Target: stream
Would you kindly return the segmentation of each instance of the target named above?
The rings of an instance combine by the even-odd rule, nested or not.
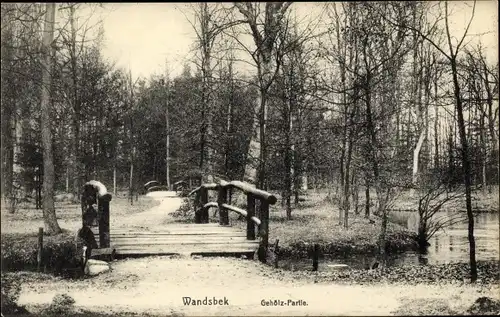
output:
[[[462,262],[469,262],[469,248],[468,239],[467,222],[451,225],[443,230],[439,230],[429,241],[430,245],[425,255],[416,251],[408,251],[403,253],[390,255],[386,263],[389,266],[440,264]],[[476,247],[476,261],[493,260],[499,260],[500,243],[499,240],[499,213],[479,213],[475,215],[474,232]],[[324,271],[335,270],[334,264],[345,264],[352,268],[359,269],[366,269],[376,258],[369,256],[351,256],[347,258],[334,258],[326,256],[322,260],[320,258],[318,271]],[[294,271],[299,270],[311,270],[312,266],[312,259],[302,259],[300,260],[286,260],[280,261],[280,267]]]

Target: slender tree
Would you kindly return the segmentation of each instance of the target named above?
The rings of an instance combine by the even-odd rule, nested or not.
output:
[[[260,3],[245,3],[235,2],[234,4],[244,18],[244,22],[249,26],[256,48],[252,56],[257,66],[259,97],[256,103],[257,114],[254,126],[254,131],[250,144],[248,155],[249,161],[245,168],[245,173],[244,180],[256,183],[258,188],[266,188],[266,174],[267,154],[266,125],[268,110],[269,89],[275,78],[276,71],[273,71],[273,65],[277,65],[273,59],[273,50],[275,46],[276,40],[280,31],[285,13],[290,6],[292,2],[286,2],[266,3],[263,16],[261,16]],[[259,23],[260,18],[264,23]]]
[[[51,125],[51,89],[52,85],[51,80],[51,76],[53,52],[52,44],[54,36],[54,27],[56,4],[52,3],[46,3],[46,19],[44,29],[42,48],[43,59],[42,62],[42,77],[41,100],[41,121],[43,152],[44,171],[43,188],[43,211],[45,230],[48,234],[57,234],[61,232],[56,216],[54,202],[54,185],[55,177],[54,173],[53,150]]]

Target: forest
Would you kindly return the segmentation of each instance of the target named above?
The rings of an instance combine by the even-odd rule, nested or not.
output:
[[[59,233],[53,197],[60,193],[70,193],[77,202],[84,182],[95,179],[106,185],[111,192],[127,191],[132,201],[146,181],[157,180],[170,187],[177,181],[200,176],[203,182],[212,182],[218,179],[247,181],[259,188],[279,194],[288,219],[292,219],[302,196],[309,189],[324,189],[339,213],[340,225],[347,229],[352,213],[374,214],[382,219],[381,242],[394,200],[402,192],[411,192],[418,202],[419,229],[423,239],[440,225],[430,220],[445,202],[464,197],[462,209],[467,212],[471,250],[474,245],[472,201],[476,192],[499,193],[498,62],[488,57],[481,35],[469,34],[469,27],[474,18],[476,2],[468,2],[465,10],[467,18],[458,35],[450,30],[451,3],[445,2],[321,2],[317,15],[301,18],[292,2],[268,3],[193,3],[183,5],[182,11],[197,36],[192,48],[194,58],[185,64],[180,75],[172,76],[168,65],[149,78],[133,78],[129,69],[118,67],[102,55],[106,34],[101,22],[89,22],[93,7],[107,5],[71,3],[51,4],[29,3],[1,3],[1,140],[2,206],[13,213],[22,201],[35,201],[37,209],[42,209],[47,233]],[[471,251],[471,265],[476,263]]]

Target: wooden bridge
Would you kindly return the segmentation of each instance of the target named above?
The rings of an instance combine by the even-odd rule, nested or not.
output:
[[[276,197],[269,193],[255,188],[250,184],[238,181],[227,182],[222,180],[217,183],[203,184],[189,193],[188,197],[194,197],[194,224],[171,224],[146,230],[128,229],[109,229],[109,212],[99,219],[99,225],[91,228],[95,236],[95,240],[100,242],[98,247],[93,249],[91,255],[93,256],[105,254],[126,256],[133,255],[160,255],[183,254],[226,255],[245,255],[251,259],[258,250],[259,261],[266,262],[268,243],[268,236],[269,206],[276,203]],[[229,222],[229,212],[234,212],[242,216],[246,221],[246,229],[241,229],[231,226]],[[247,205],[245,210],[230,204],[235,190],[242,192],[246,197]],[[218,211],[218,223],[209,223],[209,210],[215,207]],[[217,201],[208,201],[209,191],[215,191],[217,195]],[[96,193],[98,201],[107,194],[102,189]]]

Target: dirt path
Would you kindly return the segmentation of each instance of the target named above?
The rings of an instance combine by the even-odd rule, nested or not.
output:
[[[366,285],[312,284],[290,279],[257,262],[231,258],[205,258],[201,259],[162,257],[120,260],[112,263],[112,271],[94,278],[80,281],[61,280],[51,283],[38,282],[23,286],[19,301],[20,305],[48,304],[56,294],[65,293],[73,297],[76,301],[75,305],[92,311],[121,312],[147,312],[152,314],[167,315],[174,312],[187,315],[376,315],[389,315],[404,306],[414,303],[440,303],[458,311],[464,311],[479,296],[497,297],[498,289],[482,289],[477,286],[439,285]],[[190,297],[202,300],[206,297],[210,298],[227,299],[229,306],[184,306],[183,297]],[[284,302],[301,300],[308,306],[262,306],[262,300],[269,301],[279,300]]]
[[[74,298],[76,306],[87,310],[113,313],[128,312],[147,313],[164,316],[172,314],[194,316],[221,315],[249,315],[253,316],[278,315],[389,315],[400,309],[416,303],[438,303],[460,311],[466,310],[478,296],[497,296],[498,288],[483,289],[478,286],[438,285],[344,285],[329,283],[316,283],[294,280],[285,274],[255,261],[231,258],[158,257],[119,260],[111,263],[112,271],[96,277],[78,281],[64,280],[56,280],[50,283],[38,282],[24,284],[18,303],[30,307],[48,304],[56,294],[66,293]],[[156,194],[163,201],[160,205],[148,211],[132,216],[123,223],[131,223],[151,227],[161,222],[169,212],[174,211],[180,204],[180,199],[176,197],[167,197]],[[185,297],[202,300],[206,299],[226,299],[228,305],[185,305]],[[265,306],[276,301],[284,302],[285,306]]]
[[[115,218],[111,218],[111,228],[150,228],[161,227],[163,221],[167,218],[169,213],[176,211],[181,206],[182,198],[176,196],[175,192],[170,192],[158,191],[149,193],[146,195],[160,201],[160,204],[146,211],[132,214],[126,217]]]

